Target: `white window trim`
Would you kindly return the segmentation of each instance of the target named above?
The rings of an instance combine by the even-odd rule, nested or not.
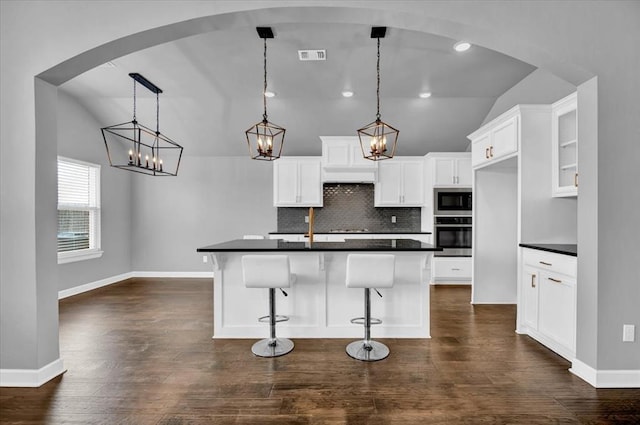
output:
[[[57,254],[57,264],[63,264],[99,258],[103,255],[104,251],[101,248],[101,217],[102,213],[101,200],[101,165],[89,162],[61,156],[57,156],[57,160],[59,160],[94,167],[98,169],[96,186],[98,187],[97,195],[98,201],[98,218],[99,222],[96,228],[95,243],[98,248],[93,248],[82,250],[59,252]]]

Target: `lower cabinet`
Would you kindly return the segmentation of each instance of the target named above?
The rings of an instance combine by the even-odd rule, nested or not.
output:
[[[577,268],[577,258],[572,256],[553,253],[525,248],[523,248],[522,262],[521,297],[519,304],[521,322],[519,328],[520,333],[526,333],[560,355],[571,361],[575,356],[576,314],[577,284],[576,280]]]
[[[433,284],[438,284],[447,283],[458,284],[471,283],[471,270],[472,268],[471,257],[438,257],[434,256],[432,259],[431,280]]]

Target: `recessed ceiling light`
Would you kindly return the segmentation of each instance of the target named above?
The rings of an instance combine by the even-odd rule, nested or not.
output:
[[[266,91],[264,94],[265,97],[271,98],[275,97],[276,94],[275,93],[270,91]]]
[[[419,97],[425,99],[431,97],[432,93],[430,92],[423,92],[419,94]]]
[[[459,42],[457,42],[454,46],[454,50],[456,50],[458,52],[462,52],[466,51],[470,49],[471,45],[469,42],[461,41]]]
[[[342,94],[343,97],[348,98],[352,97],[354,94],[354,92],[350,91],[343,91]]]

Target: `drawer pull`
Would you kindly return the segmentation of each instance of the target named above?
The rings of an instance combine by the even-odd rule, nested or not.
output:
[[[562,283],[562,280],[557,279],[549,277],[548,276],[548,280],[552,281],[556,283]]]
[[[539,261],[539,263],[547,266],[553,266],[551,265],[553,264],[549,263],[543,261]]]
[[[533,274],[531,276],[531,287],[534,288],[536,287],[535,280],[536,276],[537,275]]]
[[[450,270],[455,271],[460,271],[460,269],[458,268],[453,268]]]

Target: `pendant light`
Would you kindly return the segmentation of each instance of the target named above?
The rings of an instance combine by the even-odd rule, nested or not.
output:
[[[262,120],[254,125],[245,132],[250,156],[253,159],[271,161],[277,159],[281,156],[285,133],[285,129],[275,124],[268,121],[267,110],[267,38],[274,38],[271,27],[257,27],[256,29],[260,38],[264,39],[264,82],[262,95],[264,111]]]
[[[364,158],[374,161],[389,159],[393,157],[395,153],[399,131],[381,120],[380,109],[380,38],[384,38],[386,33],[386,27],[372,27],[371,38],[377,38],[377,112],[375,121],[357,130],[360,141],[361,148]]]
[[[107,127],[101,129],[110,165],[113,167],[144,174],[156,176],[176,176],[184,148],[161,133],[159,127],[159,95],[163,91],[139,73],[130,73],[129,76],[134,80],[133,91],[133,116],[132,121]],[[136,116],[136,86],[138,82],[156,95],[156,130],[154,131],[138,122]]]

